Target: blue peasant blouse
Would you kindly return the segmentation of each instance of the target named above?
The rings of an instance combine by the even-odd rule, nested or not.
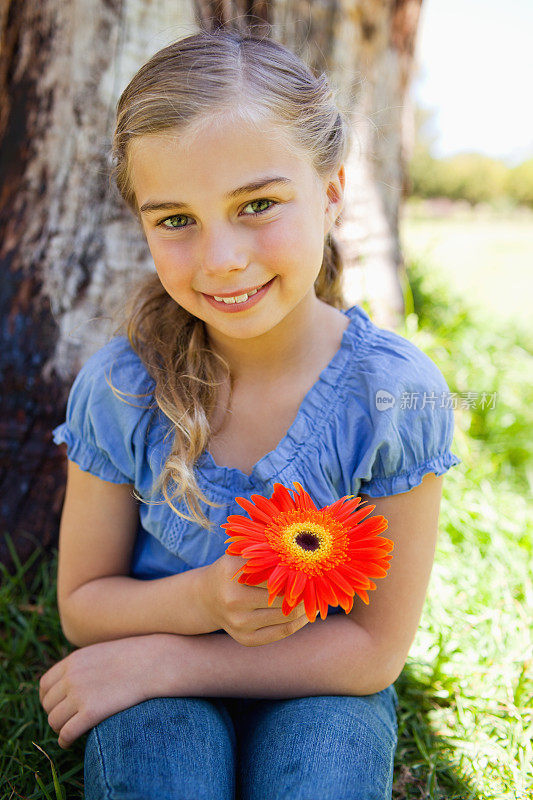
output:
[[[214,524],[211,532],[177,515],[159,496],[149,496],[172,445],[171,423],[153,403],[154,382],[124,336],[114,338],[86,361],[74,382],[68,399],[66,422],[53,429],[55,443],[66,442],[68,457],[84,470],[113,483],[131,483],[146,502],[139,503],[140,521],[129,574],[140,579],[163,577],[212,563],[226,551],[226,531],[220,527],[230,514],[245,514],[235,496],[271,495],[275,481],[293,489],[292,481],[300,482],[320,508],[343,496],[361,493],[378,497],[403,493],[420,484],[426,472],[441,475],[461,460],[450,451],[455,423],[447,384],[433,361],[415,345],[398,334],[377,327],[362,308],[356,305],[344,312],[350,319],[339,349],[304,398],[293,422],[275,449],[259,459],[249,475],[236,468],[217,465],[209,452],[205,450],[194,466],[198,483],[207,498],[223,505],[220,509],[201,504],[202,510]],[[189,515],[186,503],[175,501],[177,509]]]

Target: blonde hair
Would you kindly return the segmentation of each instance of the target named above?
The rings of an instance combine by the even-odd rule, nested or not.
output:
[[[128,145],[135,138],[172,128],[190,131],[214,114],[237,114],[257,122],[258,116],[274,123],[286,134],[287,146],[307,155],[319,179],[331,176],[345,160],[351,146],[351,128],[346,114],[340,111],[325,73],[318,76],[287,48],[273,40],[223,29],[191,35],[157,52],[135,75],[119,99],[113,144],[114,174],[120,194],[136,215],[138,210],[130,173]],[[197,483],[193,465],[208,446],[221,385],[232,380],[227,362],[210,349],[204,322],[190,314],[169,296],[156,274],[144,279],[128,303],[125,322],[115,332],[125,329],[130,343],[155,381],[154,401],[172,424],[174,432],[173,446],[154,488],[177,514],[210,530],[212,524],[202,512],[199,501],[222,508],[204,496]],[[323,263],[314,285],[317,298],[339,309],[344,307],[341,286],[342,260],[331,232],[325,238]],[[180,512],[172,502],[184,498],[192,517]]]

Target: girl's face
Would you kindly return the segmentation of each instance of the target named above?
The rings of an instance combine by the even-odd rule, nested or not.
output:
[[[132,181],[144,231],[161,283],[175,301],[223,337],[246,339],[263,335],[275,327],[303,302],[311,309],[317,301],[313,286],[322,264],[324,239],[341,210],[344,181],[344,169],[327,181],[320,181],[311,164],[288,148],[277,128],[271,123],[252,124],[219,117],[186,134],[172,130],[133,139],[129,152]],[[242,303],[227,304],[213,296],[239,296],[268,283],[267,287]]]

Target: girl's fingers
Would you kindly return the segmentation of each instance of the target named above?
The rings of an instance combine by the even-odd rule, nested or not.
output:
[[[286,638],[305,626],[310,621],[305,614],[297,619],[287,622],[283,625],[268,626],[258,629],[255,633],[255,646],[271,643],[278,641],[282,638]],[[283,635],[279,636],[281,632]]]
[[[67,696],[67,692],[64,681],[58,681],[52,685],[40,699],[41,704],[44,710],[48,713],[63,700]]]
[[[264,608],[256,608],[253,615],[260,620],[264,620],[263,625],[274,624],[277,619],[280,622],[285,622],[293,620],[302,616],[305,612],[305,606],[303,602],[300,603],[293,608],[288,615],[284,615],[282,610],[283,598],[275,598],[279,600],[279,604]]]
[[[84,721],[83,717],[79,712],[69,719],[61,729],[58,739],[58,744],[62,749],[66,749],[71,746],[74,741],[89,730],[93,726],[88,721]]]
[[[48,715],[48,722],[50,726],[56,733],[61,733],[63,736],[62,730],[65,725],[77,712],[77,708],[75,708],[69,698],[64,698],[58,705],[54,706],[50,713]]]
[[[50,688],[62,677],[64,669],[63,660],[54,665],[46,672],[41,677],[39,683],[39,695],[40,701],[42,704],[43,699]]]

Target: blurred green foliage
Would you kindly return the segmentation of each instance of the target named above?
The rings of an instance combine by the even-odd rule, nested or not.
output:
[[[434,130],[434,110],[416,107],[415,114],[416,141],[412,157],[408,166],[408,195],[423,198],[445,197],[454,200],[464,199],[473,205],[479,203],[521,205],[525,205],[533,208],[533,157],[514,167],[509,167],[502,161],[474,152],[467,152],[444,158],[435,158],[432,154],[437,137]]]
[[[532,158],[515,167],[508,172],[507,179],[507,194],[519,203],[533,208],[533,158]]]
[[[418,144],[415,148],[409,167],[410,194],[421,198],[444,197],[454,200],[464,199],[473,205],[480,203],[494,203],[505,200],[515,205],[526,205],[533,208],[533,158],[513,168],[509,168],[501,161],[476,153],[458,154],[447,158],[437,159],[432,156],[426,146]]]

